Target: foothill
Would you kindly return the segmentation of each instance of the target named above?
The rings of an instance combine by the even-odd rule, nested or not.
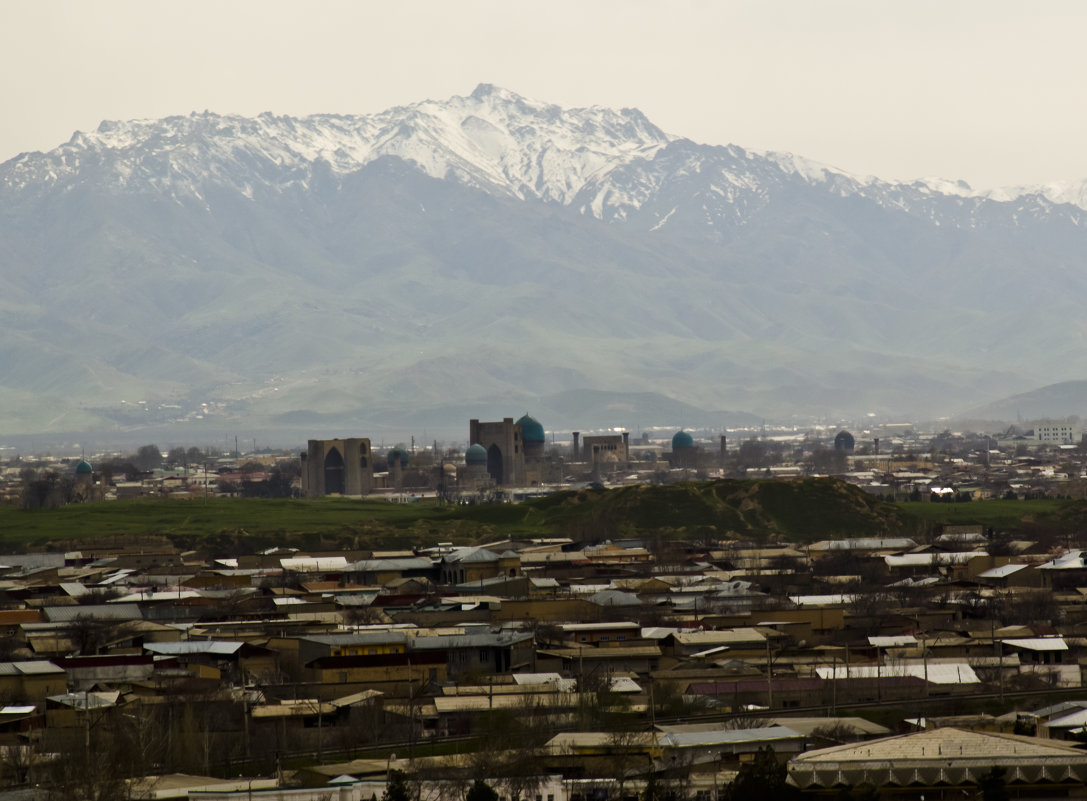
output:
[[[913,425],[712,431],[682,430],[551,432],[528,414],[492,422],[470,420],[467,442],[385,445],[365,436],[310,440],[304,448],[247,452],[148,445],[131,454],[5,456],[0,474],[0,798],[276,799],[281,800],[727,801],[750,798],[1087,798],[1087,692],[1081,675],[1087,660],[1087,451],[1074,424],[1045,422],[988,433],[925,432]]]

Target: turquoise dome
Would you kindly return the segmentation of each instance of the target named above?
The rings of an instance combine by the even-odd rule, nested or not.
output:
[[[836,435],[834,442],[834,449],[837,451],[853,451],[855,448],[855,438],[850,432],[843,430]]]
[[[85,460],[81,460],[77,465],[75,469],[76,474],[91,474],[93,470],[92,466]]]
[[[681,430],[672,437],[671,444],[673,450],[685,448],[690,448],[694,446],[694,441],[690,434],[685,431]]]
[[[470,465],[483,464],[487,464],[487,449],[480,445],[477,441],[475,445],[465,451],[464,456],[464,464]]]
[[[465,455],[465,461],[468,466],[487,465],[487,451],[483,446],[477,443],[470,446]]]
[[[544,428],[541,423],[526,413],[523,417],[515,422],[521,427],[522,437],[525,442],[545,442],[546,440]]]
[[[399,460],[401,467],[404,468],[408,467],[410,456],[408,452],[400,447],[396,447],[389,451],[387,455],[387,465],[391,468],[397,460]]]

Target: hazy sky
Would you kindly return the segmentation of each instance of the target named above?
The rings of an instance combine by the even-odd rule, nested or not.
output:
[[[1080,85],[1087,74],[1087,1],[1026,2],[999,0],[677,0],[438,0],[387,2],[231,0],[0,0],[0,161],[26,150],[47,150],[106,119],[157,117],[205,109],[223,113],[367,113],[424,99],[470,93],[479,82],[491,82],[533,98],[565,105],[635,106],[665,130],[702,142],[789,151],[857,173],[899,179],[933,176],[964,178],[977,187],[1087,177],[1087,108]]]

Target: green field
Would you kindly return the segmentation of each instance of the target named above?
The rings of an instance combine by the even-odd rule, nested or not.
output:
[[[331,535],[338,539],[376,527],[384,531],[401,531],[406,535],[418,527],[421,522],[448,516],[448,512],[432,502],[398,504],[387,501],[340,499],[288,500],[213,498],[206,500],[172,500],[146,499],[70,505],[59,509],[27,511],[12,507],[0,507],[0,546],[6,550],[34,543],[141,537],[166,537],[178,542],[197,541],[211,537],[241,536],[250,538],[256,543],[274,544],[284,538],[313,543]]]
[[[998,529],[1019,529],[1025,525],[1055,518],[1070,505],[1068,501],[1053,499],[1039,499],[1030,501],[1008,500],[988,500],[957,503],[905,502],[898,504],[908,515],[933,524],[964,525],[975,524]]]
[[[98,544],[110,546],[139,539],[167,540],[183,548],[203,548],[218,555],[283,545],[316,550],[394,548],[448,541],[467,544],[508,537],[564,536],[588,543],[621,537],[662,537],[707,540],[729,538],[807,542],[825,538],[922,535],[944,524],[976,524],[1001,530],[1031,532],[1042,528],[1087,527],[1087,503],[1079,501],[979,501],[964,503],[884,503],[856,488],[831,479],[806,479],[797,481],[720,481],[565,492],[521,504],[447,506],[432,500],[401,504],[383,500],[338,498],[294,500],[216,498],[179,500],[146,499],[73,505],[57,509],[29,511],[14,507],[0,507],[0,552],[13,552],[31,547],[68,548]]]

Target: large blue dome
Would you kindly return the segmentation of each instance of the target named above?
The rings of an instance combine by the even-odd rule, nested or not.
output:
[[[92,466],[85,460],[81,460],[77,465],[75,469],[76,474],[89,474],[93,472]]]
[[[685,431],[681,430],[672,437],[671,445],[673,450],[685,448],[690,448],[694,446],[694,442],[692,436]]]
[[[470,446],[465,455],[465,463],[470,466],[487,465],[487,451],[483,446],[477,443]]]
[[[545,442],[546,438],[544,429],[541,423],[526,413],[523,417],[515,422],[521,427],[522,437],[525,442]]]

